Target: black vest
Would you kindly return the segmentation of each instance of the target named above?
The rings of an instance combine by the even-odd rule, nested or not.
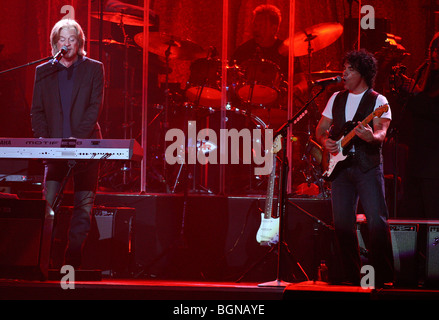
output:
[[[354,159],[363,173],[381,164],[382,162],[382,157],[381,150],[382,144],[371,144],[364,141],[358,137],[354,137],[352,140],[355,150]],[[332,130],[336,133],[341,132],[346,121],[345,112],[347,99],[349,93],[348,89],[343,91],[339,92],[335,98],[332,111],[333,121],[333,126]],[[352,120],[354,122],[362,121],[370,114],[374,111],[374,107],[378,96],[378,93],[371,89],[368,89],[364,94],[361,100],[357,111]],[[373,128],[373,119],[369,124]]]

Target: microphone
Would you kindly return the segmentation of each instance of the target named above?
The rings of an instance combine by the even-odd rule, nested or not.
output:
[[[59,52],[53,57],[52,65],[53,65],[59,62],[59,61],[63,56],[64,54],[68,52],[68,48],[65,46],[63,46]]]
[[[323,86],[328,85],[332,83],[337,83],[341,82],[342,78],[339,76],[335,76],[337,77],[333,77],[317,80],[313,82],[312,81],[312,85],[319,85]]]

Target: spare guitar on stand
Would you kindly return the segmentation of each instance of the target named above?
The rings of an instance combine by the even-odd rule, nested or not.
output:
[[[256,238],[257,242],[263,245],[267,245],[271,246],[278,243],[279,239],[279,217],[277,213],[273,214],[273,200],[276,176],[277,154],[281,149],[280,141],[281,137],[279,134],[273,142],[273,159],[272,170],[269,179],[267,189],[267,193],[265,203],[265,209],[263,213],[261,213],[261,224],[257,233]]]
[[[286,250],[290,258],[294,258],[288,248],[283,235],[285,231],[284,219],[285,217],[287,201],[287,187],[288,159],[286,155],[286,142],[287,130],[290,125],[295,125],[309,113],[308,108],[319,95],[324,91],[326,86],[322,85],[320,90],[290,119],[278,129],[275,135],[275,140],[280,136],[282,140],[282,147],[284,150],[282,158],[282,163],[279,178],[279,193],[277,211],[278,212],[277,216],[279,220],[275,222],[271,222],[271,224],[278,224],[278,249],[277,275],[276,280],[260,284],[259,286],[281,287],[289,284],[281,279],[282,257],[282,251]],[[299,211],[312,219],[318,224],[330,229],[332,228],[303,209],[296,205],[295,206]],[[309,282],[309,277],[298,261],[296,260],[296,264],[305,276]],[[262,229],[262,224],[266,225],[264,218],[269,218],[265,212],[263,218],[261,225]]]

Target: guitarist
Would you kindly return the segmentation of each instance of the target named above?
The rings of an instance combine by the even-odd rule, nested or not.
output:
[[[390,109],[379,118],[375,117],[369,124],[364,125],[360,122],[381,105],[387,104],[387,99],[372,89],[377,70],[376,61],[372,54],[362,50],[347,53],[343,60],[344,70],[343,74],[344,90],[333,94],[329,100],[316,129],[316,138],[327,151],[334,155],[339,152],[338,140],[337,136],[343,136],[346,122],[352,120],[354,126],[347,131],[354,130],[356,136],[352,140],[352,145],[345,146],[345,150],[349,155],[346,159],[337,165],[337,171],[332,182],[332,206],[335,232],[342,265],[343,274],[340,282],[350,284],[359,285],[361,264],[356,228],[356,211],[359,198],[368,222],[369,240],[369,260],[375,271],[375,287],[381,287],[393,282],[393,259],[389,226],[387,222],[388,212],[385,200],[381,147],[391,120],[391,114]]]

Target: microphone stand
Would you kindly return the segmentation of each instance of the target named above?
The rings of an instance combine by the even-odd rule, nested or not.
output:
[[[48,57],[33,61],[26,64],[14,67],[6,70],[0,71],[0,75],[4,74],[5,73],[19,69],[36,64],[42,62],[47,61],[54,58],[53,56],[48,56]]]
[[[283,156],[281,169],[279,177],[279,190],[278,205],[277,209],[279,213],[279,237],[277,253],[278,255],[276,280],[257,285],[263,287],[265,286],[270,287],[286,287],[289,283],[282,280],[282,251],[286,249],[289,254],[291,253],[284,239],[285,226],[284,225],[285,214],[286,210],[287,188],[288,159],[286,152],[286,143],[288,127],[293,124],[294,125],[302,119],[308,112],[308,108],[313,101],[325,90],[326,86],[322,85],[320,91],[316,94],[290,119],[277,130],[273,138],[273,141],[278,135],[282,135],[282,142]],[[296,261],[297,264],[308,280],[308,276],[298,262]]]

